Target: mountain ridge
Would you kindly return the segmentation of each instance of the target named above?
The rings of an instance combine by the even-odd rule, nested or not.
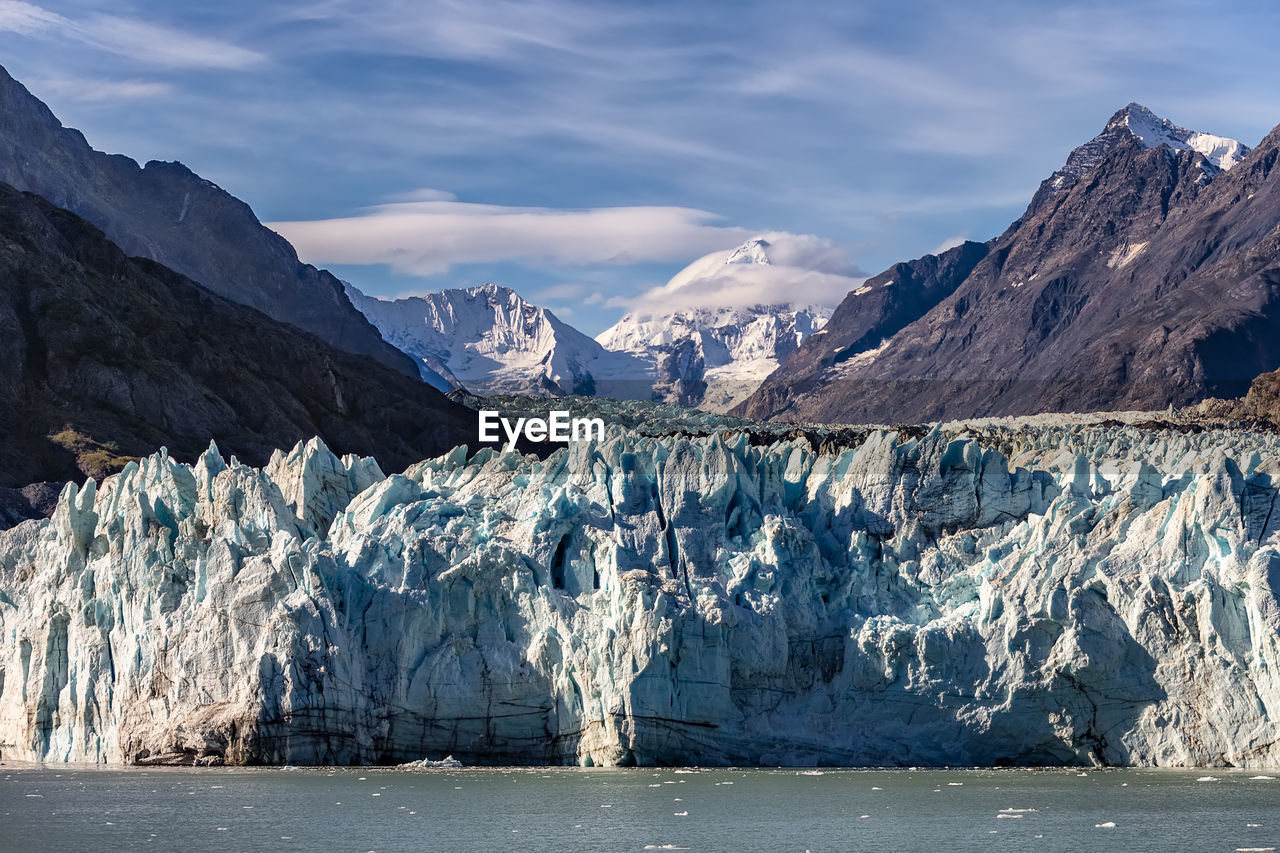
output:
[[[0,487],[19,487],[32,482],[105,476],[164,445],[177,457],[194,460],[213,440],[252,464],[264,464],[273,451],[317,434],[340,453],[377,454],[386,463],[397,467],[475,440],[474,415],[425,385],[366,356],[344,352],[308,333],[223,297],[151,260],[129,257],[94,225],[38,196],[0,183],[0,378]]]
[[[332,274],[301,262],[289,242],[260,223],[249,205],[179,163],[152,160],[141,166],[127,156],[96,151],[78,129],[64,127],[50,109],[0,66],[0,180],[18,189],[34,193],[94,224],[129,255],[154,260],[196,281],[220,295],[316,335],[345,351],[372,356],[405,375],[417,375],[410,360],[381,339],[376,329],[349,302],[340,283]]]
[[[1094,158],[1093,147],[1106,135],[1110,146],[1091,169],[1076,178],[1061,170],[1042,183],[1023,216],[979,251],[983,256],[961,277],[948,279],[941,298],[883,340],[854,339],[845,330],[860,317],[854,305],[836,313],[826,331],[849,346],[822,350],[821,336],[804,347],[735,412],[750,417],[808,421],[914,422],[972,416],[1135,408],[1160,409],[1209,397],[1242,395],[1254,377],[1280,364],[1280,349],[1270,342],[1280,312],[1273,286],[1265,274],[1267,233],[1280,224],[1280,201],[1262,190],[1240,191],[1241,182],[1274,156],[1276,132],[1227,171],[1215,170],[1204,154],[1191,148],[1150,147],[1113,117],[1104,132],[1071,153],[1068,163]],[[1212,295],[1205,265],[1219,268],[1225,299]],[[1255,248],[1247,267],[1231,270],[1231,254],[1241,261]],[[1230,213],[1243,200],[1252,213],[1242,218]]]
[[[377,326],[384,338],[416,360],[423,379],[439,388],[461,388],[478,395],[527,394],[550,396],[585,394],[628,400],[656,400],[722,412],[741,400],[825,322],[830,309],[781,303],[714,307],[673,307],[664,312],[632,311],[593,340],[545,308],[530,303],[510,288],[492,283],[391,300],[368,296],[351,284],[345,285],[352,302]],[[723,268],[768,267],[785,276],[787,270],[771,265],[769,240],[757,238],[726,251],[703,256],[676,274],[662,290],[677,293],[695,289]]]
[[[378,327],[385,339],[415,359],[424,379],[437,387],[462,388],[480,395],[520,393],[548,396],[597,393],[597,386],[612,380],[635,378],[638,389],[618,388],[623,392],[640,390],[647,367],[610,352],[544,307],[534,305],[509,288],[489,283],[466,288],[456,288],[393,300],[371,298],[349,283],[345,286],[353,303]]]

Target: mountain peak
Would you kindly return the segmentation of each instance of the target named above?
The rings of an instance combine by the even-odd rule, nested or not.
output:
[[[1166,120],[1162,119],[1147,107],[1135,101],[1130,103],[1116,112],[1108,122],[1108,127],[1118,124],[1128,125],[1132,120],[1149,120],[1158,123]]]
[[[461,289],[461,293],[473,297],[511,301],[513,300],[521,302],[525,301],[514,291],[507,287],[490,282],[483,284]],[[444,293],[450,293],[447,289]]]
[[[771,243],[762,238],[753,238],[731,251],[724,261],[724,265],[737,264],[760,264],[767,265],[771,263],[767,253]]]
[[[1141,103],[1132,102],[1113,114],[1099,134],[1071,152],[1064,166],[1049,178],[1051,190],[1056,191],[1075,182],[1096,167],[1109,152],[1127,140],[1136,141],[1143,149],[1153,149],[1164,145],[1175,151],[1194,150],[1203,155],[1207,163],[1206,176],[1210,180],[1220,172],[1228,170],[1246,157],[1252,149],[1236,140],[1185,128],[1159,116]]]
[[[1114,123],[1118,118],[1144,148],[1155,148],[1166,144],[1173,150],[1195,150],[1202,154],[1217,169],[1226,171],[1248,155],[1251,149],[1237,140],[1180,127],[1168,119],[1162,118],[1140,104],[1131,103],[1112,118]]]

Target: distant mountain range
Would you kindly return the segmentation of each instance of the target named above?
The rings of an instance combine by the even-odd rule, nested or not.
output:
[[[1024,213],[1001,237],[895,265],[878,276],[858,280],[836,310],[790,304],[711,307],[691,295],[735,291],[733,277],[771,268],[774,248],[766,238],[700,259],[675,276],[644,309],[629,313],[593,341],[508,289],[491,285],[387,303],[349,289],[353,301],[393,344],[415,358],[426,381],[482,394],[592,394],[628,399],[651,399],[765,419],[811,422],[915,422],[971,416],[1132,408],[1155,409],[1246,393],[1253,378],[1280,365],[1275,259],[1280,197],[1272,194],[1276,133],[1254,151],[1239,141],[1178,126],[1136,103],[1115,113],[1098,135],[1071,152],[1063,166],[1043,181]]]
[[[896,265],[871,279],[787,244],[787,235],[768,235],[697,260],[594,340],[508,289],[493,284],[392,301],[377,300],[300,261],[287,242],[260,224],[248,206],[176,163],[137,163],[96,151],[0,68],[0,396],[0,516],[10,521],[17,505],[48,506],[48,490],[18,491],[27,483],[109,473],[160,445],[190,459],[213,440],[252,463],[315,433],[337,451],[373,454],[394,467],[476,439],[474,415],[439,392],[458,387],[479,394],[593,395],[662,401],[783,421],[890,423],[1063,410],[1157,409],[1253,391],[1243,403],[1215,405],[1218,414],[1274,418],[1279,412],[1280,284],[1280,129],[1256,147],[1179,127],[1133,103],[1042,183],[1024,214],[999,237]],[[810,305],[843,294],[835,311]],[[753,295],[794,294],[797,305]]]
[[[829,307],[778,304],[743,307],[692,308],[663,315],[626,314],[619,322],[596,338],[608,350],[630,354],[652,365],[652,398],[723,413],[743,400],[796,351],[803,341],[822,328],[832,311]]]
[[[845,297],[822,332],[812,336],[735,413],[789,421],[889,423],[1037,412],[1160,409],[1209,397],[1240,397],[1255,377],[1280,365],[1280,139],[1275,130],[1254,150],[1231,139],[1185,130],[1133,103],[1115,114],[1097,137],[1072,152],[1064,166],[1043,182],[1025,212],[1004,234],[984,244],[966,243],[941,254],[893,266]]]
[[[416,360],[422,379],[441,389],[462,388],[476,394],[587,395],[661,401],[722,412],[744,399],[830,317],[830,308],[781,304],[710,308],[693,306],[662,314],[632,312],[593,340],[558,318],[553,312],[529,303],[511,289],[492,284],[388,301],[370,297],[347,283],[348,296],[389,341]],[[754,239],[736,248],[706,256],[675,275],[667,287],[679,293],[697,289],[713,277],[740,277],[751,266],[770,266],[771,243],[765,239]]]

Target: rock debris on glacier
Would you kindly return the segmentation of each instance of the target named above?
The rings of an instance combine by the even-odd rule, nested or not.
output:
[[[337,458],[316,440],[277,456],[261,471],[222,458],[214,446],[190,467],[159,452],[101,483],[65,487],[54,516],[0,532],[0,756],[6,759],[115,762],[400,763],[449,755],[470,762],[786,764],[1151,764],[1269,766],[1280,764],[1280,564],[1275,507],[1280,437],[1237,430],[1189,432],[1122,425],[1049,422],[863,432],[845,443],[740,430],[710,435],[639,436],[614,430],[604,443],[575,445],[545,458],[460,449],[387,477],[371,459]]]

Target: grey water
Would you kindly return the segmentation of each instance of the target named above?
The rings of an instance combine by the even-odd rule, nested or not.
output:
[[[0,765],[0,851],[152,849],[195,851],[270,850],[397,851],[439,850],[618,851],[671,850],[724,851],[953,851],[1030,850],[1057,851],[1260,851],[1280,848],[1280,781],[1255,772],[1146,770],[722,770],[521,768],[400,770],[367,768],[90,769]]]

